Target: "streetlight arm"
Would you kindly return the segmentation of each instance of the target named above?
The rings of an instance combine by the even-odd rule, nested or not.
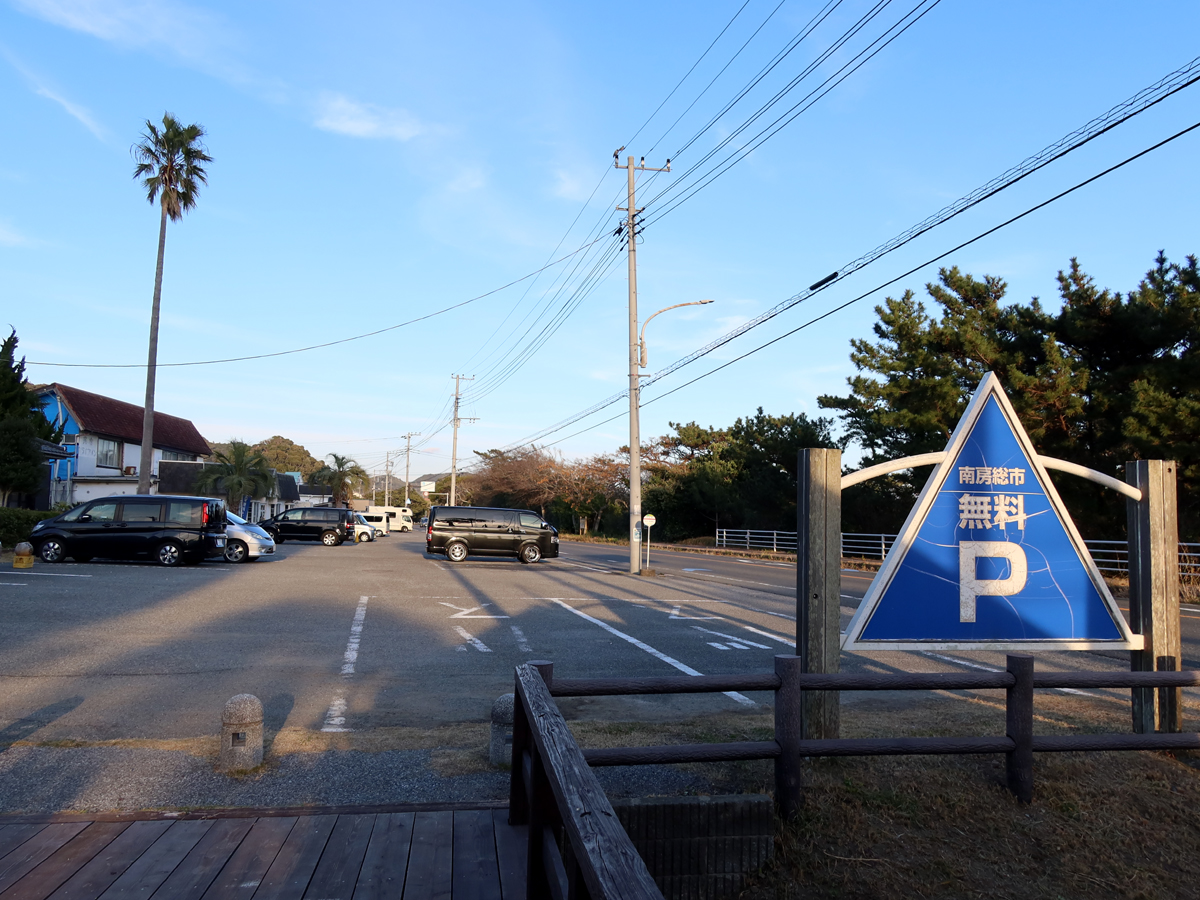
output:
[[[714,302],[710,298],[705,300],[688,302],[673,305],[659,310],[654,313],[644,321],[640,332],[639,341],[639,345],[641,353],[640,366],[647,367],[647,356],[645,348],[644,334],[646,327],[651,320],[658,315],[664,312],[677,308],[695,305],[706,305]]]

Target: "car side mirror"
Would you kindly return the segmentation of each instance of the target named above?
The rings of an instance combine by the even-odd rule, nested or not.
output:
[[[90,514],[84,514],[79,517],[78,522],[89,522],[92,518]]]

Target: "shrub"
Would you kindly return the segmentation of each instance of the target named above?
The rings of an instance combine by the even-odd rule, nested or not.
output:
[[[705,536],[692,537],[677,542],[681,545],[703,547],[715,547],[716,543],[715,537],[711,535],[703,535]]]
[[[11,550],[17,543],[29,540],[33,527],[37,522],[54,516],[57,513],[50,511],[40,511],[11,508],[0,508],[0,544],[6,549]]]

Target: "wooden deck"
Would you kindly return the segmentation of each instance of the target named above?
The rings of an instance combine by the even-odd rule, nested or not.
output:
[[[525,896],[525,829],[507,825],[507,808],[386,811],[234,811],[148,818],[87,819],[61,816],[43,819],[9,819],[0,826],[0,900],[133,900],[223,900],[228,897],[243,900],[375,900],[379,898],[458,900],[516,900]]]

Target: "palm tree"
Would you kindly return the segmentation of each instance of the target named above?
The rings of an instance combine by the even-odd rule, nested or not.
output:
[[[148,120],[141,141],[130,150],[138,162],[133,177],[142,179],[150,204],[160,201],[161,215],[149,340],[146,392],[138,487],[138,494],[149,494],[153,456],[154,402],[160,303],[167,220],[179,221],[184,213],[195,206],[200,184],[208,182],[202,163],[212,162],[200,140],[206,134],[202,126],[195,124],[184,127],[172,114],[164,113],[161,130]]]
[[[242,441],[234,439],[230,441],[228,452],[217,451],[216,455],[217,464],[204,466],[195,483],[195,490],[203,493],[221,491],[226,495],[229,508],[235,511],[245,496],[267,498],[274,492],[275,480],[268,462],[261,454]]]
[[[350,491],[357,486],[365,486],[369,480],[369,474],[351,458],[333,453],[326,455],[333,463],[324,465],[311,479],[314,484],[326,484],[332,488],[332,501],[335,506],[344,504]]]

